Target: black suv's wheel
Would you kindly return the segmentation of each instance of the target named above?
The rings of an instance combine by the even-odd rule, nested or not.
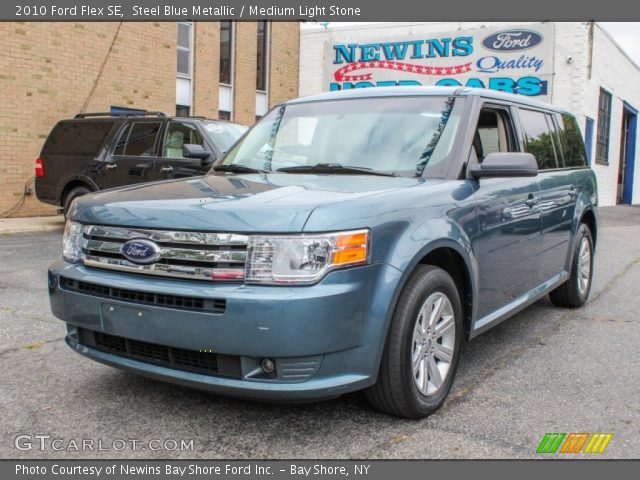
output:
[[[440,407],[450,390],[457,368],[463,329],[461,300],[454,281],[444,270],[433,266],[420,266],[408,281],[400,296],[391,324],[376,384],[365,391],[366,397],[374,407],[388,414],[406,418],[418,419],[428,416]]]
[[[593,273],[593,241],[591,232],[588,226],[583,223],[578,228],[572,261],[572,265],[569,279],[554,290],[550,292],[549,297],[554,305],[562,307],[574,308],[581,307],[587,300],[590,292]]]
[[[70,190],[66,195],[64,201],[64,214],[65,218],[66,218],[71,205],[74,200],[79,197],[87,194],[92,192],[89,188],[83,186],[79,186]]]

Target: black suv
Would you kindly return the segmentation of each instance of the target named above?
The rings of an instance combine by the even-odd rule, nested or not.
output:
[[[230,122],[196,117],[168,117],[161,112],[119,113],[80,113],[72,119],[59,121],[50,133],[36,162],[36,195],[40,201],[60,206],[66,212],[74,199],[89,192],[138,183],[187,177],[205,174],[216,159],[220,158],[244,133],[248,127]]]

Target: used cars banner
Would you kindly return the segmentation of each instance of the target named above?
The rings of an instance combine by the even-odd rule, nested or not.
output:
[[[346,89],[378,86],[417,85],[462,86],[485,88],[523,95],[550,99],[553,67],[553,25],[539,25],[508,28],[485,28],[463,31],[434,33],[428,36],[416,34],[391,38],[363,37],[354,42],[354,34],[357,30],[337,31],[325,45],[324,62],[324,89],[333,91]]]

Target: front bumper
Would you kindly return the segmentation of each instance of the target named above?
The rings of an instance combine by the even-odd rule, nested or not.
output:
[[[317,285],[296,287],[231,284],[204,284],[200,282],[161,279],[99,270],[59,261],[51,266],[49,273],[50,302],[53,314],[67,323],[68,333],[66,341],[78,353],[100,362],[157,379],[228,395],[265,400],[309,400],[333,397],[369,386],[375,381],[386,332],[394,292],[401,275],[397,269],[386,265],[373,265],[332,272]],[[167,347],[192,351],[211,351],[227,358],[236,358],[240,368],[238,376],[233,377],[190,371],[116,354],[82,342],[78,332],[86,330]],[[115,288],[170,295],[179,295],[227,301],[224,312],[217,313],[179,309],[102,297],[65,288],[67,279]],[[273,359],[277,370],[269,376],[260,370],[260,361],[265,358]],[[291,365],[305,365],[303,375]]]

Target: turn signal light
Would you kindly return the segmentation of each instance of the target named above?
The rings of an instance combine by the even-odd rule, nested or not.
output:
[[[337,236],[335,242],[335,252],[334,250],[332,265],[345,265],[365,262],[367,260],[368,250],[368,231],[356,232]]]

